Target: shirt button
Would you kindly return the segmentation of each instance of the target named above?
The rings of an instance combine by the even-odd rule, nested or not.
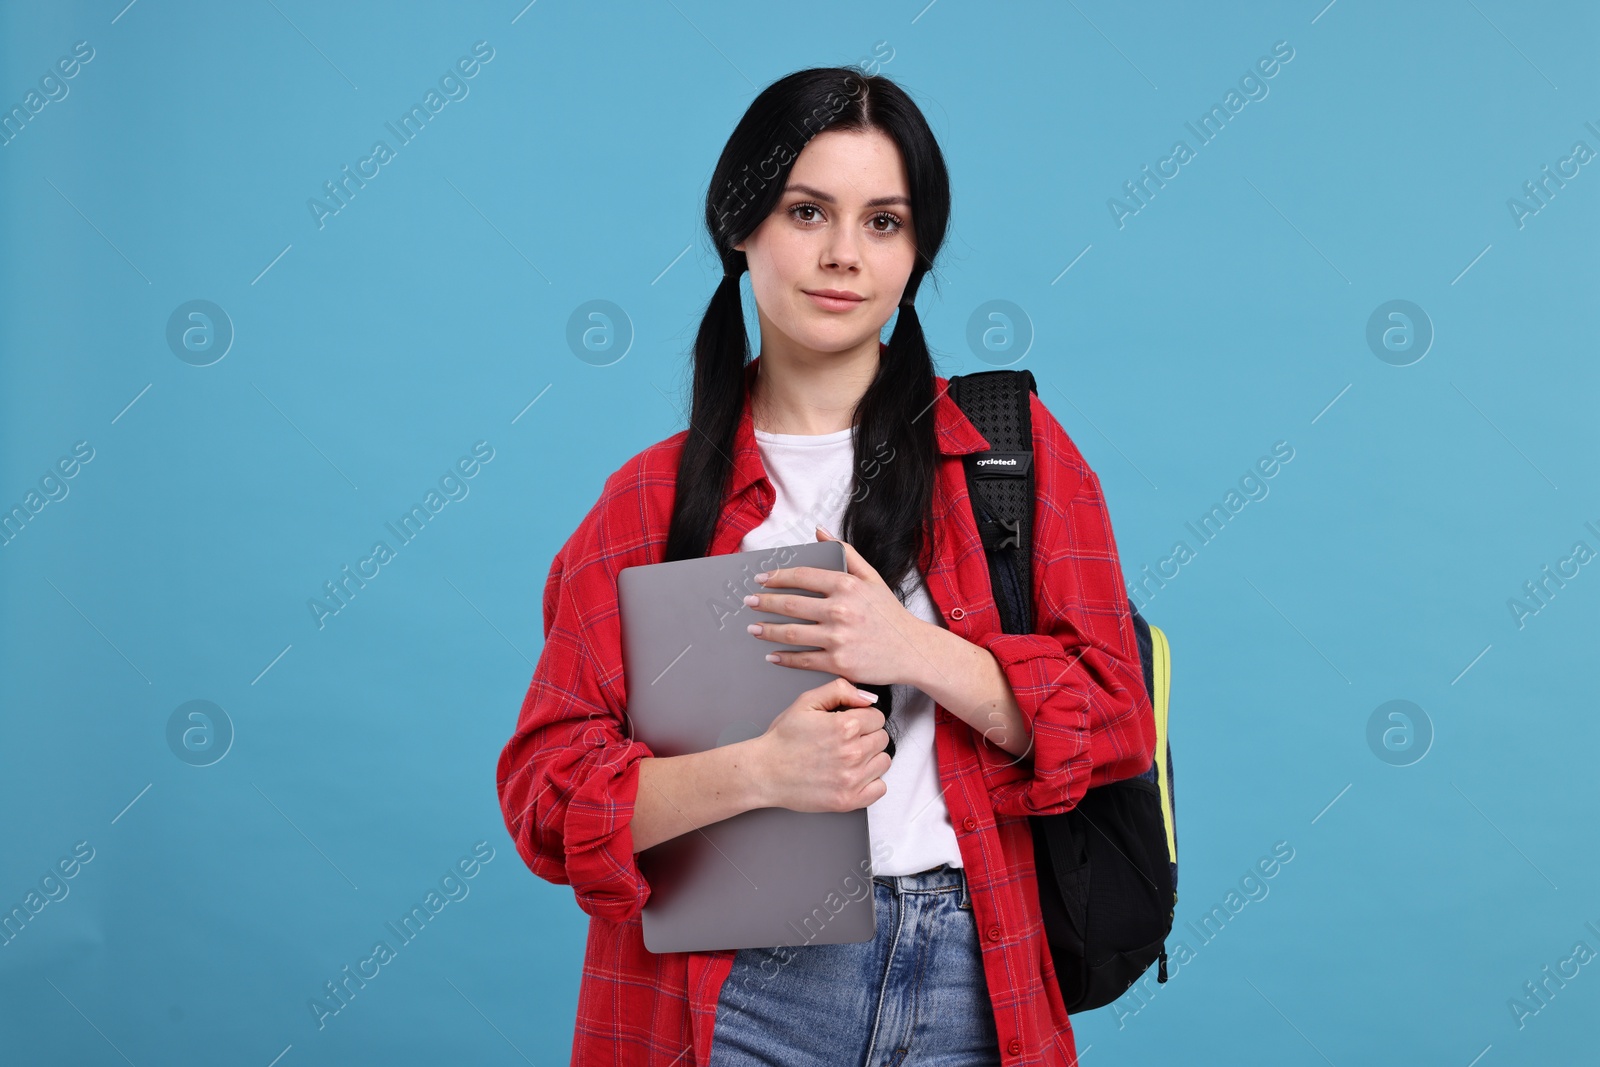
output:
[[[964,828],[969,831],[975,830],[977,826],[977,820],[973,817],[970,816],[964,819],[963,824]]]
[[[1019,1039],[1013,1038],[1008,1042],[1007,1049],[1008,1053],[1015,1055],[1019,1054],[1021,1050],[1021,1043]]]
[[[966,613],[961,607],[957,606],[949,611],[949,618],[958,621],[964,618]]]
[[[1000,939],[1001,933],[1000,929],[996,924],[988,928],[987,935],[988,939],[992,941],[997,941]]]

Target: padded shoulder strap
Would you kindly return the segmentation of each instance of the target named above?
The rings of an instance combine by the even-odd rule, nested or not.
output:
[[[988,556],[992,586],[1006,633],[1027,633],[1032,631],[1032,543],[1035,495],[1030,398],[1037,388],[1031,372],[1024,370],[1000,370],[957,376],[949,380],[948,393],[991,447],[964,457],[968,488],[976,525]]]

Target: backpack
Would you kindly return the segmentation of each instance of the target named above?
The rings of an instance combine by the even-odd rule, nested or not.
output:
[[[1089,788],[1073,810],[1045,816],[1030,815],[1043,927],[1067,1012],[1084,1012],[1114,1002],[1158,959],[1158,982],[1167,982],[1166,937],[1171,933],[1177,897],[1177,852],[1171,753],[1168,742],[1169,648],[1163,631],[1150,625],[1130,603],[1145,683],[1155,714],[1156,744],[1152,765],[1139,775]],[[991,581],[1005,633],[1030,633],[1033,625],[1031,566],[1035,489],[1029,392],[1037,392],[1032,373],[1025,370],[996,370],[949,378],[948,393],[992,448],[964,456],[970,500],[989,563]],[[1021,462],[979,465],[983,459]]]

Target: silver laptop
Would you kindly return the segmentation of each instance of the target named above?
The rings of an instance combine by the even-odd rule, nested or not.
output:
[[[847,570],[840,542],[812,543],[623,568],[618,575],[628,719],[634,737],[662,757],[697,752],[759,736],[801,693],[836,679],[838,675],[774,664],[763,657],[773,650],[815,650],[815,645],[784,645],[752,636],[745,628],[752,622],[805,622],[744,605],[745,594],[769,591],[821,596],[808,590],[762,586],[753,575],[779,567],[802,566]],[[652,890],[641,917],[645,947],[656,953],[861,942],[876,936],[867,809],[814,813],[771,807],[751,810],[665,841],[638,854],[641,871]]]

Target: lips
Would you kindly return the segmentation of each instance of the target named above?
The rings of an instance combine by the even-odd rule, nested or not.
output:
[[[828,311],[848,311],[854,309],[864,302],[864,298],[838,290],[824,289],[825,290],[806,291],[806,295],[818,306]]]

